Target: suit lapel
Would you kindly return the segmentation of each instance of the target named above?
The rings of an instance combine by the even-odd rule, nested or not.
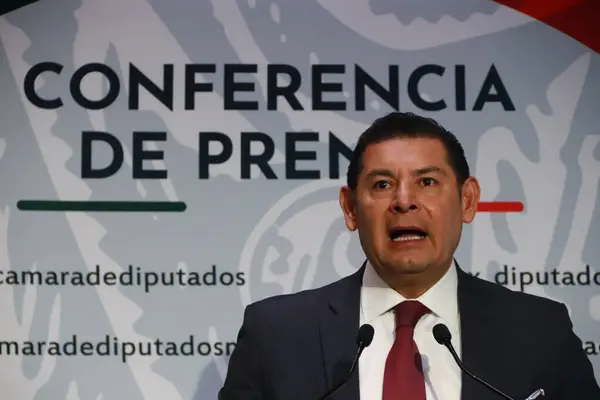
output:
[[[324,359],[324,365],[327,379],[328,391],[346,378],[356,351],[356,337],[359,327],[360,291],[365,263],[359,271],[333,285],[325,308],[321,313],[319,323],[322,351]],[[359,400],[359,388],[358,365],[349,382],[330,399],[338,399]]]
[[[495,386],[506,372],[498,360],[502,360],[502,337],[498,335],[499,330],[494,328],[493,314],[494,310],[487,300],[487,293],[481,282],[458,268],[458,296],[461,331],[461,358],[466,368],[472,373]],[[463,373],[462,378],[462,391],[461,400],[501,399],[487,388]]]
[[[468,370],[495,386],[502,387],[503,375],[507,373],[501,362],[504,342],[494,325],[494,310],[488,299],[488,293],[483,283],[461,270],[457,263],[458,281],[458,297],[461,331],[461,359]],[[324,366],[329,390],[346,378],[356,351],[356,336],[360,321],[360,292],[365,264],[358,271],[332,285],[325,301],[325,306],[319,316],[319,326]],[[461,400],[473,400],[502,399],[485,387],[463,373]],[[358,367],[345,387],[332,396],[331,400],[360,400]]]

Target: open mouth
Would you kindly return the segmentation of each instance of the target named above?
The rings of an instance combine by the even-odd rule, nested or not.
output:
[[[427,233],[422,229],[418,227],[411,226],[407,227],[395,227],[390,230],[390,239],[395,242],[403,242],[418,241],[423,240],[427,237]]]

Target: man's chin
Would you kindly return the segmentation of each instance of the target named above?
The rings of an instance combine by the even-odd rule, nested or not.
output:
[[[426,272],[429,266],[429,263],[418,260],[410,259],[412,260],[395,260],[389,263],[387,268],[392,274],[397,275],[415,275],[420,274]]]
[[[421,274],[427,271],[427,267],[424,267],[416,265],[412,265],[408,266],[405,266],[394,268],[394,272],[397,274],[402,275],[416,275]]]

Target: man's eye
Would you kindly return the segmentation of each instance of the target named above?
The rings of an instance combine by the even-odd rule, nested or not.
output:
[[[377,181],[374,186],[378,189],[387,189],[385,188],[389,187],[389,183],[385,181]]]
[[[434,184],[435,184],[436,181],[432,178],[423,178],[421,182],[422,182],[423,186],[430,186]]]

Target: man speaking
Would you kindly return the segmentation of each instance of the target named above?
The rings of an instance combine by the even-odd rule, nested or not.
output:
[[[270,298],[251,304],[246,308],[236,347],[230,359],[227,376],[219,395],[220,400],[314,400],[327,398],[345,400],[495,400],[506,399],[599,400],[600,391],[590,362],[574,332],[567,309],[563,304],[544,298],[512,291],[502,286],[471,276],[463,271],[453,256],[460,240],[463,224],[474,220],[480,196],[480,186],[470,172],[462,147],[454,135],[432,120],[408,113],[392,113],[375,121],[360,137],[348,167],[347,184],[340,191],[340,202],[347,228],[358,233],[367,260],[356,273],[324,287]]]

